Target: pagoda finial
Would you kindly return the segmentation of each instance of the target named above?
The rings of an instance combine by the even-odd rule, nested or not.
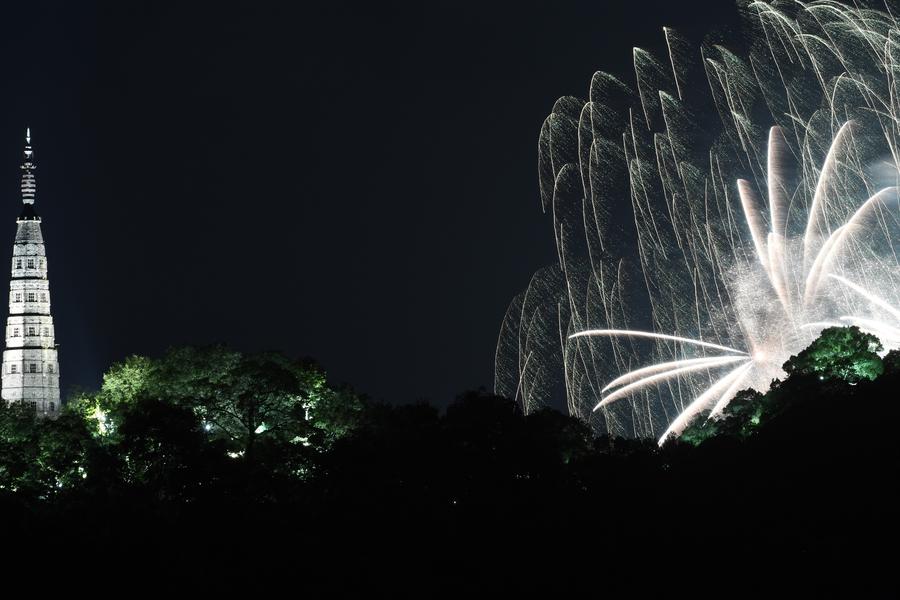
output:
[[[36,187],[35,177],[33,172],[36,168],[33,159],[33,150],[31,144],[31,139],[30,128],[27,127],[25,137],[24,161],[21,167],[23,171],[21,184],[22,200],[24,204],[33,204],[35,199]]]

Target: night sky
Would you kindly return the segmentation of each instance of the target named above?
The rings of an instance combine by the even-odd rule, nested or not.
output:
[[[0,103],[0,224],[0,243],[9,258],[21,203],[18,190],[24,126],[31,126],[37,165],[37,209],[43,218],[63,390],[98,387],[103,370],[130,354],[158,354],[171,344],[223,342],[242,350],[276,350],[317,359],[333,378],[373,397],[400,403],[426,398],[442,406],[463,390],[492,385],[494,344],[505,309],[537,268],[556,260],[551,227],[540,209],[536,169],[538,129],[559,95],[585,95],[593,71],[606,70],[629,77],[632,46],[664,50],[661,26],[673,26],[698,42],[707,30],[733,26],[738,14],[729,2],[597,1],[579,4],[520,2],[505,8],[459,3],[321,3],[315,8],[222,3],[186,6],[21,3],[4,10],[0,33],[3,92]]]

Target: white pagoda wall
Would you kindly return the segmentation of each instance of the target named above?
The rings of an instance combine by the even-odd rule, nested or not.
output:
[[[59,366],[51,308],[46,256],[39,217],[19,218],[11,265],[11,279],[9,295],[9,314],[6,327],[6,347],[3,353],[2,374],[2,399],[8,402],[29,402],[38,415],[55,417],[60,410]]]

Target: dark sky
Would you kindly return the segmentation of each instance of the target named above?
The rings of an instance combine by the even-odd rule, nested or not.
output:
[[[248,4],[19,3],[0,18],[0,187],[9,255],[20,205],[18,190],[23,128],[32,126],[37,165],[37,208],[43,217],[63,386],[96,387],[106,366],[131,354],[157,354],[170,345],[222,341],[243,350],[275,349],[317,359],[334,379],[375,397],[400,402],[426,398],[443,405],[460,391],[492,383],[494,343],[505,308],[537,268],[556,259],[551,229],[539,207],[536,161],[538,131],[557,96],[585,94],[592,72],[603,69],[629,77],[632,46],[663,49],[662,25],[674,26],[698,41],[705,31],[735,22],[736,12],[729,1],[694,2],[598,0],[576,4],[519,2],[504,8],[457,2],[382,3]]]

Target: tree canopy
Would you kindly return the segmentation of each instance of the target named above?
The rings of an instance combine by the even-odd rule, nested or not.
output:
[[[322,449],[351,430],[362,407],[359,398],[350,390],[328,386],[324,372],[310,361],[296,361],[277,353],[243,354],[222,346],[173,348],[160,358],[133,356],[113,366],[104,374],[102,387],[97,394],[83,396],[78,400],[84,413],[106,419],[115,418],[119,407],[147,398],[161,400],[193,411],[210,438],[223,440],[232,454],[251,456],[261,444],[291,444]],[[97,424],[113,428],[115,423]]]
[[[791,357],[782,367],[787,374],[812,375],[825,379],[837,378],[852,383],[856,383],[864,379],[873,380],[881,374],[884,369],[882,361],[878,354],[884,347],[875,335],[863,332],[856,326],[849,327],[832,327],[825,329],[813,343],[797,355]]]
[[[863,381],[873,381],[885,371],[885,364],[895,371],[900,353],[893,351],[882,360],[878,354],[882,349],[882,344],[874,335],[862,332],[859,327],[827,327],[808,347],[784,363],[783,370],[789,375],[786,382],[777,381],[765,394],[752,389],[739,391],[730,402],[721,416],[713,419],[697,418],[682,434],[680,441],[696,445],[718,436],[745,438],[755,433],[762,424],[772,419],[789,407],[790,403],[806,397],[806,391],[798,387],[800,381],[811,378],[819,381],[836,382],[853,385]]]

